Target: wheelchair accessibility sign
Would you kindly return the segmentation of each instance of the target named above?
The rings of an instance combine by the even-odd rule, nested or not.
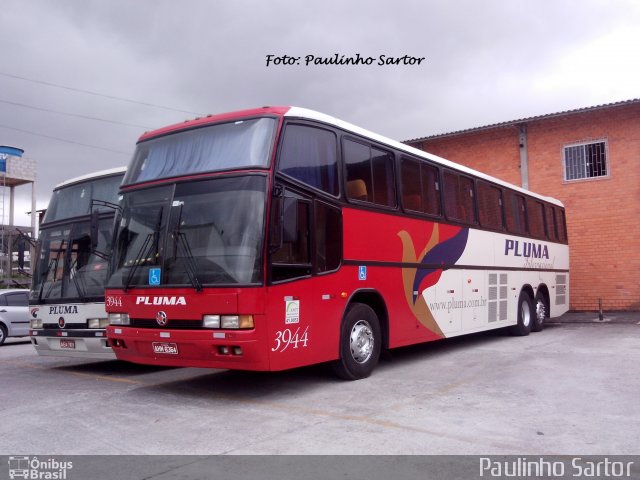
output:
[[[367,279],[367,267],[365,266],[359,266],[358,275],[359,280],[362,281]]]
[[[156,286],[160,285],[161,279],[161,269],[159,268],[150,268],[148,274],[149,275],[148,280],[148,284],[151,286]]]

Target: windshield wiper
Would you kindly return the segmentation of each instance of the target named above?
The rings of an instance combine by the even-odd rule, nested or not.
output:
[[[48,298],[52,290],[57,279],[57,273],[60,256],[65,248],[65,244],[66,240],[62,240],[60,246],[57,250],[56,257],[50,261],[45,272],[43,272],[41,280],[41,285],[40,287],[38,301],[42,303],[43,293],[44,287],[47,282],[47,279],[52,268],[55,264],[54,274],[52,279],[51,284],[46,294],[47,299]],[[62,298],[62,289],[60,294]]]
[[[85,289],[86,284],[83,279],[81,282],[78,278],[79,275],[78,270],[78,260],[76,259],[71,265],[69,269],[69,275],[73,282],[77,292],[79,298],[82,302],[86,302]]]
[[[149,261],[149,256],[155,248],[156,253],[158,252],[159,242],[159,231],[161,226],[163,210],[162,206],[159,211],[155,229],[147,235],[138,253],[133,261],[133,264],[130,269],[124,286],[125,293],[128,289],[138,268],[143,261]]]
[[[181,204],[176,226],[172,233],[175,243],[178,247],[178,249],[182,249],[186,273],[194,289],[198,292],[202,290],[202,285],[197,275],[197,266],[191,249],[185,233],[180,230],[181,219],[182,217],[183,204]],[[173,256],[177,258],[176,254]]]

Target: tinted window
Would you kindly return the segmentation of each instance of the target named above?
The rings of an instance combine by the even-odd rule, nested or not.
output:
[[[544,213],[544,205],[540,202],[528,198],[527,205],[528,217],[529,231],[532,236],[539,238],[545,238],[546,236],[545,232]]]
[[[566,229],[565,214],[564,210],[560,209],[556,209],[558,213],[557,212],[556,219],[557,223],[558,237],[559,241],[563,242],[567,241]]]
[[[272,227],[281,231],[278,246],[271,251],[271,278],[274,282],[305,276],[311,274],[311,249],[310,224],[311,214],[309,201],[291,191],[287,190],[284,196],[272,202],[271,221]]]
[[[342,254],[342,220],[340,210],[320,202],[316,202],[315,207],[315,217],[314,226],[315,230],[316,260],[316,272],[323,272],[336,270],[340,265]]]
[[[556,217],[554,208],[547,204],[546,209],[546,213],[545,217],[547,229],[547,233],[550,239],[550,240],[554,241],[558,239],[557,225],[555,219]]]
[[[267,167],[269,162],[272,142],[277,122],[274,118],[259,118],[218,124],[174,133],[139,143],[123,183],[126,184],[198,173],[248,167]]]
[[[405,209],[421,212],[433,215],[439,215],[441,210],[440,199],[438,176],[438,170],[435,168],[422,162],[416,161],[411,159],[403,158],[401,165],[401,175],[403,190],[403,204]]]
[[[506,206],[506,214],[507,228],[511,233],[520,234],[527,234],[526,225],[526,218],[525,201],[524,197],[513,192],[509,191],[506,195],[507,199]]]
[[[445,209],[447,217],[451,219],[458,220],[468,223],[476,223],[476,218],[474,208],[473,182],[470,178],[462,176],[447,170],[444,174],[444,183]]]
[[[28,297],[27,293],[23,293],[11,293],[4,296],[6,300],[6,306],[28,306]]]
[[[285,132],[280,157],[279,167],[280,171],[307,184],[334,195],[338,195],[337,153],[336,137],[332,132],[317,128],[299,125],[287,125]]]
[[[345,140],[343,147],[344,158],[347,172],[347,196],[351,199],[365,201],[388,206],[395,206],[395,184],[393,166],[393,157],[391,153],[356,142]]]
[[[370,151],[369,147],[359,143],[346,140],[344,142],[343,153],[347,171],[347,196],[352,199],[371,202],[373,201],[373,186],[371,169],[370,164]]]
[[[478,182],[478,203],[480,224],[485,227],[495,229],[502,229],[503,225],[503,219],[502,208],[503,204],[502,199],[502,194],[501,190],[483,182]]]
[[[372,159],[372,168],[374,188],[374,203],[382,205],[396,206],[395,195],[395,185],[393,167],[393,154],[373,148],[371,149]]]

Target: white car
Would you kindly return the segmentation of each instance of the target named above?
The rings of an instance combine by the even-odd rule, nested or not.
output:
[[[2,345],[7,337],[19,337],[28,336],[30,326],[28,302],[29,290],[25,289],[7,289],[5,290],[0,290],[0,345]]]

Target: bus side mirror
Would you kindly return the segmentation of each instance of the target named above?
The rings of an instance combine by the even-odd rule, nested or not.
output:
[[[90,247],[92,252],[96,250],[98,244],[99,234],[99,212],[100,211],[96,210],[91,212],[90,227]]]

